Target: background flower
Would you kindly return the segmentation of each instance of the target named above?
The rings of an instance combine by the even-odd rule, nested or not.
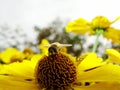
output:
[[[97,16],[90,22],[89,22],[85,20],[82,18],[80,18],[72,22],[68,23],[67,27],[66,25],[66,29],[67,33],[69,31],[75,32],[73,33],[83,34],[87,33],[91,35],[92,34],[97,34],[99,30],[99,33],[101,29],[102,30],[101,35],[102,33],[104,37],[105,36],[107,39],[111,39],[114,43],[119,43],[120,41],[120,29],[116,29],[111,27],[112,24],[116,22],[116,21],[120,19],[120,17],[116,18],[114,21],[110,21],[104,16]]]

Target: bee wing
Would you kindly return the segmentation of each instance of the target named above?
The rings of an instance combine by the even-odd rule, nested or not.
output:
[[[48,44],[46,44],[42,46],[46,47],[50,47],[52,45]]]
[[[72,45],[72,44],[60,44],[67,47],[73,46]]]
[[[16,62],[8,65],[2,65],[0,71],[0,90],[22,90],[20,89],[27,90],[38,90],[37,84],[35,84],[34,72],[34,67],[33,67],[31,62],[29,61],[24,61],[21,63]]]
[[[50,47],[52,45],[62,46],[66,46],[67,47],[72,46],[72,44],[61,44],[57,42],[54,42],[54,43],[43,45],[46,47]]]

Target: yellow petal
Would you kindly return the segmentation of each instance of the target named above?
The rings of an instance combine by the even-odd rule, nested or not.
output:
[[[107,48],[106,53],[108,56],[107,62],[108,60],[108,62],[112,62],[119,63],[120,65],[120,54],[117,50],[113,49],[108,49]]]
[[[21,63],[17,62],[12,63],[8,65],[4,65],[1,67],[0,74],[0,84],[1,82],[0,86],[0,90],[2,89],[3,90],[21,90],[19,89],[28,90],[38,90],[38,89],[37,85],[38,86],[35,82],[34,71],[36,65],[30,61],[25,60]]]
[[[0,90],[22,90],[20,89],[25,90],[39,90],[38,86],[35,82],[33,79],[33,81],[29,81],[30,79],[25,78],[21,77],[23,78],[19,77],[11,76],[6,76],[0,75],[0,84],[1,82],[0,86]]]
[[[108,28],[104,34],[105,37],[109,40],[109,39],[112,40],[113,43],[120,43],[120,30],[113,28]]]
[[[98,82],[100,83],[93,84],[89,86],[74,86],[72,87],[76,90],[120,90],[120,83],[114,82]]]
[[[35,66],[34,63],[30,62],[32,61],[25,60],[21,63],[17,62],[12,63],[8,65],[3,65],[1,71],[0,69],[0,74],[10,74],[11,76],[11,74],[16,76],[17,74],[19,76],[32,77],[34,76],[34,70]]]
[[[36,54],[32,56],[34,57],[31,58],[31,64],[32,62],[35,66],[37,64],[40,59],[41,61],[41,58],[45,55],[40,54]]]
[[[89,24],[86,20],[82,18],[78,18],[78,19],[72,22],[68,23],[68,25],[66,27],[66,32],[71,32],[71,31],[77,34],[85,34],[86,33],[93,34],[94,31],[90,28]]]
[[[47,55],[48,53],[48,47],[44,46],[46,45],[50,44],[49,43],[47,39],[43,39],[40,45],[39,46],[40,49],[42,53],[43,54]]]
[[[99,59],[95,53],[88,53],[88,54],[81,62],[78,66],[79,72],[83,71],[87,69],[99,66],[103,65],[102,60],[100,57]]]
[[[120,66],[112,64],[113,63],[106,63],[106,64],[99,67],[89,69],[85,70],[84,71],[84,72],[79,73],[78,81],[91,82],[101,82],[106,81],[104,82],[109,82],[113,81],[114,83],[114,81],[119,82],[120,80]]]

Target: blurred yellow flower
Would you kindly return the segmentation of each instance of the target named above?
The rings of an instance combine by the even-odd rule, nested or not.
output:
[[[18,61],[21,62],[24,58],[25,57],[23,53],[22,53],[18,50],[15,48],[8,48],[4,51],[0,53],[2,54],[0,56],[1,60],[5,63],[9,63]]]
[[[120,54],[117,50],[113,49],[108,49],[107,48],[106,53],[108,56],[107,62],[108,61],[109,62],[113,62],[119,64],[120,64]]]
[[[25,48],[22,52],[25,56],[25,59],[30,60],[34,54],[33,50],[29,48]]]
[[[69,32],[73,32],[79,34],[83,34],[88,33],[90,35],[96,34],[96,31],[98,31],[102,30],[103,35],[108,39],[110,39],[115,43],[120,43],[120,29],[116,29],[110,26],[112,25],[112,24],[116,22],[116,21],[120,19],[120,17],[117,18],[113,21],[109,21],[106,17],[102,16],[98,16],[96,17],[90,22],[87,21],[82,18],[80,18],[72,22],[69,22],[67,26],[66,27],[66,31]]]
[[[24,62],[15,62],[7,65],[3,65],[1,70],[0,71],[0,90],[22,90],[20,89],[27,90],[42,90],[42,87],[46,88],[49,90],[59,90],[57,89],[64,90],[71,90],[71,88],[74,88],[74,90],[108,90],[106,89],[113,90],[119,90],[120,88],[120,82],[119,84],[120,78],[120,66],[114,65],[111,63],[107,63],[105,62],[94,53],[88,53],[83,56],[85,57],[81,59],[81,57],[78,59],[82,61],[77,65],[74,63],[75,59],[74,61],[75,58],[71,56],[66,53],[61,52],[56,52],[55,48],[52,47],[48,48],[53,50],[55,49],[54,54],[50,54],[42,56],[41,59],[40,56],[35,56],[31,61],[25,60],[22,61]],[[51,50],[48,52],[51,53],[52,53]],[[39,61],[38,62],[39,57],[40,59]],[[81,84],[86,83],[83,85]],[[66,88],[66,89],[64,88],[65,86]],[[89,83],[92,82],[94,83]],[[49,87],[46,86],[48,85]],[[61,86],[63,87],[58,87]]]
[[[107,39],[112,40],[113,43],[119,43],[120,45],[120,30],[113,28],[108,28],[106,32],[105,31],[104,35]]]

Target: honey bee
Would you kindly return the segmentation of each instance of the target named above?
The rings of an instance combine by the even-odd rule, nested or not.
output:
[[[54,54],[60,52],[66,52],[66,47],[73,46],[70,44],[61,44],[57,42],[53,43],[49,45],[44,45],[48,47],[48,49],[49,55]]]

